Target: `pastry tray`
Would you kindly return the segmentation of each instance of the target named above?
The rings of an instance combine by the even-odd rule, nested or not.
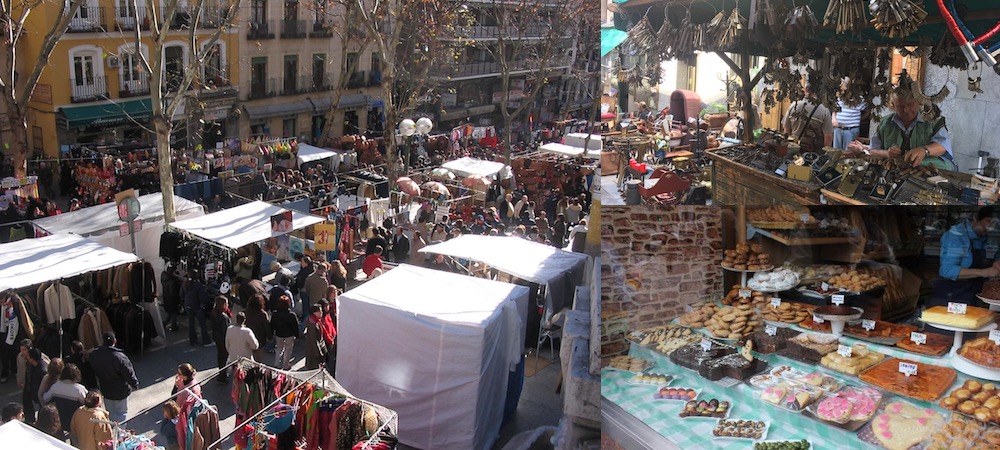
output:
[[[658,398],[654,397],[659,390],[659,387],[654,393],[649,396],[649,399],[655,402],[681,402],[683,406],[683,404],[689,401],[697,400],[698,396],[702,392],[696,388],[682,387],[677,387],[673,389],[689,389],[695,392],[695,397],[692,399],[676,399]]]
[[[773,403],[769,401],[761,399],[765,389],[758,390],[754,395],[754,399],[760,403],[775,407],[791,413],[802,413],[808,408],[813,405],[823,397],[823,392],[806,387],[802,384],[785,381],[794,389],[803,389],[810,390],[814,394],[813,401],[803,408],[799,410],[787,407],[783,405],[785,399],[791,392],[785,394],[780,404]]]
[[[712,433],[712,439],[721,440],[730,440],[746,442],[760,442],[765,440],[768,434],[770,424],[767,420],[745,419],[727,419],[730,420],[754,420],[759,421],[764,423],[764,428],[761,435],[761,438],[757,439],[737,437],[723,436],[715,436]],[[714,432],[714,427],[712,431]]]
[[[860,373],[858,378],[872,386],[899,396],[920,401],[934,402],[945,396],[957,377],[956,371],[952,368],[939,366],[891,357],[871,366]],[[902,362],[913,363],[925,368],[933,368],[935,375],[930,377],[936,381],[932,382],[928,381],[925,385],[931,388],[938,386],[942,389],[937,392],[928,389],[923,397],[914,396],[915,393],[911,392],[900,391],[889,386],[878,386],[867,380],[862,377],[869,373],[874,374],[867,378],[871,379],[877,373],[884,373],[886,370],[880,370],[882,366],[887,366],[891,369],[890,373],[897,377],[906,377],[898,372],[898,365]],[[883,375],[874,379],[884,382],[887,381]],[[928,372],[925,371],[922,376],[919,371],[917,377],[923,376],[928,377]],[[950,379],[943,379],[939,378],[950,374]]]
[[[866,342],[888,346],[895,346],[902,338],[896,337],[868,337],[849,332],[845,328],[844,335]]]
[[[882,393],[881,397],[875,403],[875,407],[871,416],[862,420],[856,420],[840,423],[823,419],[818,416],[817,409],[819,404],[828,397],[836,395],[838,391],[823,395],[821,398],[811,404],[803,411],[803,415],[822,423],[845,430],[853,432],[857,431],[872,419],[877,413],[881,407],[882,402],[886,398],[886,394]],[[845,385],[841,390],[850,388],[855,386]]]

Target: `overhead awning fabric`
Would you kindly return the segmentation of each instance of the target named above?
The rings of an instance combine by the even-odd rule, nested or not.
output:
[[[616,28],[601,28],[601,57],[604,57],[622,43],[624,42],[627,37],[627,32],[615,29]]]
[[[288,209],[258,201],[250,203],[211,214],[187,220],[175,222],[169,225],[174,228],[191,234],[207,241],[213,242],[232,249],[236,249],[248,244],[262,241],[282,234],[272,232],[270,220],[272,216]],[[314,224],[324,222],[323,218],[292,210],[293,218],[292,230],[297,230]]]
[[[476,159],[468,157],[464,157],[459,159],[447,162],[441,166],[449,170],[461,177],[476,176],[480,176],[489,177],[495,175],[506,167],[503,163]]]
[[[30,448],[33,450],[75,450],[76,448],[49,435],[19,420],[12,420],[0,426],[0,441],[4,442],[5,448]]]
[[[586,158],[591,159],[600,159],[601,155],[601,150],[587,150],[585,154],[583,147],[578,147],[557,143],[548,143],[539,147],[539,150],[544,152],[556,154],[564,156],[577,157],[582,155]]]
[[[251,120],[284,115],[296,114],[313,111],[313,103],[308,100],[302,100],[296,102],[276,103],[260,105],[244,105],[244,108]]]
[[[151,117],[152,109],[150,99],[137,99],[135,100],[121,101],[106,104],[60,108],[60,121],[66,129],[93,126],[104,126],[121,124],[131,121],[142,121],[147,120]]]
[[[25,239],[0,245],[0,290],[15,289],[32,286],[45,282],[67,278],[140,260],[137,256],[98,244],[84,237],[68,234],[54,234],[46,237],[31,239]]]
[[[479,261],[519,278],[536,283],[545,284],[582,265],[587,260],[587,255],[563,250],[550,246],[529,241],[518,237],[496,236],[463,235],[456,238],[422,248],[420,252],[441,254],[457,258]]]
[[[330,150],[313,146],[306,144],[298,144],[298,154],[297,154],[299,165],[335,156],[338,154]]]
[[[351,95],[342,95],[337,105],[339,109],[354,109],[368,106],[369,102],[368,96],[364,94],[353,94]]]
[[[123,222],[118,218],[117,207],[114,203],[105,203],[69,212],[37,219],[32,222],[51,234],[70,233],[85,236],[113,230],[117,233],[118,226]],[[163,214],[163,197],[161,193],[154,193],[138,196],[141,208],[139,218],[147,223],[162,220]],[[194,202],[175,195],[174,202],[176,217],[182,218],[191,213],[195,214],[204,210],[202,206]]]

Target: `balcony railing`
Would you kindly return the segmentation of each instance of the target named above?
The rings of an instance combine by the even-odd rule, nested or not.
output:
[[[475,25],[459,29],[458,34],[466,38],[479,39],[496,39],[502,37],[509,39],[540,38],[548,37],[550,33],[550,27],[544,24],[534,24],[536,25],[517,26],[519,27],[509,26],[504,27],[498,26]]]
[[[133,80],[128,80],[123,78],[120,80],[119,93],[119,98],[136,97],[134,96],[148,95],[150,92],[149,77],[148,73],[139,73],[132,75]]]
[[[270,20],[263,20],[261,21],[252,21],[248,23],[247,39],[271,39],[275,37],[274,32],[274,23]]]
[[[104,31],[108,29],[108,25],[105,21],[105,7],[80,7],[77,13],[71,20],[67,32],[93,32]]]
[[[207,88],[215,88],[231,86],[231,81],[229,77],[230,72],[228,63],[219,67],[215,67],[210,65],[205,67],[204,72],[204,78],[202,85]]]
[[[333,37],[333,26],[323,22],[312,22],[311,28],[310,37],[314,38],[327,37]]]
[[[286,96],[291,95],[295,95],[299,93],[298,86],[298,77],[285,77],[278,79],[272,79],[271,82],[275,85],[281,85],[280,95]]]
[[[170,20],[170,29],[176,30],[189,28],[192,18],[191,14],[187,11],[179,7],[175,8],[173,17],[167,18],[169,8],[161,7],[160,12],[161,20]]]
[[[347,87],[351,89],[357,88],[361,88],[366,86],[368,82],[367,71],[355,71],[350,74],[348,80]]]
[[[298,93],[306,93],[327,91],[332,89],[332,84],[330,81],[331,78],[329,74],[324,74],[321,78],[314,75],[308,75],[300,76],[298,82]]]
[[[93,101],[107,98],[108,94],[107,85],[107,77],[92,77],[86,80],[79,81],[74,78],[70,78],[71,86],[71,102],[76,103]]]
[[[493,62],[476,62],[478,63],[459,64],[453,67],[452,72],[436,72],[435,76],[463,77],[488,74],[500,74],[503,72],[500,64]],[[509,71],[514,72],[536,70],[540,69],[540,64],[536,61],[517,61],[509,64]],[[546,67],[552,68],[568,66],[571,62],[569,58],[556,58],[546,61]]]
[[[276,89],[277,85],[277,79],[272,78],[270,79],[262,80],[249,83],[248,98],[250,100],[273,97],[278,95],[278,89]]]
[[[147,17],[147,11],[145,7],[134,8],[130,6],[129,10],[119,9],[115,9],[114,25],[114,29],[118,31],[124,31],[135,30],[136,26],[136,19],[133,15],[133,10],[136,12],[139,19],[139,24],[142,30],[149,30],[149,25],[150,23]]]
[[[306,31],[307,29],[305,20],[282,20],[281,23],[282,28],[281,31],[281,38],[285,39],[288,38],[305,38],[307,35]]]

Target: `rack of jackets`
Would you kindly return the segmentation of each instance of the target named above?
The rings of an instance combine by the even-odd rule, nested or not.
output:
[[[182,450],[216,450],[220,448],[218,444],[214,446],[208,447],[220,439],[219,418],[217,408],[209,404],[206,400],[195,395],[190,395],[181,407],[181,411],[176,426],[178,442]]]

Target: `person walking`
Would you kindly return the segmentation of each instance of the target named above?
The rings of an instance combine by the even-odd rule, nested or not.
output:
[[[305,370],[314,370],[319,368],[324,363],[328,349],[323,336],[322,328],[323,309],[319,303],[311,305],[310,314],[306,321],[305,344]]]
[[[162,295],[161,300],[167,317],[164,321],[164,326],[167,331],[178,331],[177,318],[182,308],[181,297],[181,287],[182,281],[175,271],[172,262],[168,264],[161,274]]]
[[[265,300],[263,296],[256,296],[251,299],[245,312],[245,324],[253,333],[259,346],[254,350],[254,360],[259,362],[264,361],[265,347],[272,337],[272,333],[269,315],[265,309]]]
[[[82,342],[78,340],[73,340],[70,346],[70,354],[64,359],[67,365],[72,364],[76,365],[80,373],[81,377],[80,383],[89,390],[97,388],[97,381],[89,362],[89,352],[85,351]]]
[[[406,262],[409,256],[410,248],[410,243],[408,238],[404,233],[403,227],[397,227],[396,232],[392,239],[391,248],[391,252],[394,262],[398,264],[401,263]]]
[[[80,382],[81,376],[80,371],[74,363],[66,363],[59,380],[43,394],[43,403],[53,403],[59,412],[60,416],[61,422],[68,425],[71,421],[73,415],[78,408],[82,406],[86,398],[87,390]]]
[[[423,266],[426,261],[426,255],[419,251],[427,245],[427,244],[423,237],[422,233],[419,231],[414,231],[413,234],[412,247],[408,263],[414,265],[419,266]]]
[[[225,346],[229,356],[229,361],[235,361],[242,357],[247,359],[254,360],[254,353],[260,346],[252,330],[245,325],[246,321],[246,316],[245,312],[236,313],[235,320],[235,324],[230,326],[226,331]]]
[[[213,339],[216,345],[217,359],[217,365],[221,372],[216,378],[216,383],[223,384],[228,382],[228,373],[221,370],[226,367],[229,354],[226,347],[226,338],[227,330],[231,323],[232,317],[228,300],[225,296],[218,296],[215,300],[215,305],[210,317]]]
[[[300,263],[300,269],[295,275],[294,283],[291,285],[292,294],[298,296],[300,302],[304,302],[308,301],[305,297],[308,295],[304,293],[306,279],[314,272],[315,268],[312,260],[308,255],[296,254]]]
[[[322,335],[327,348],[327,353],[325,359],[326,367],[331,376],[335,377],[336,369],[337,341],[336,343],[337,333],[336,327],[337,317],[336,299],[339,292],[335,291],[325,299],[321,303],[323,315],[320,322]]]
[[[32,415],[27,417],[34,423],[34,412],[41,405],[39,391],[44,377],[46,376],[49,363],[47,359],[42,358],[42,352],[37,348],[32,348],[28,350],[27,365],[27,372],[23,398],[27,402],[32,402]]]
[[[206,310],[211,308],[211,300],[206,287],[201,282],[198,278],[197,274],[193,274],[184,284],[183,290],[184,306],[187,312],[188,318],[188,323],[189,345],[194,346],[202,345],[207,346],[211,341],[209,336]],[[196,325],[196,321],[201,330],[200,341]]]
[[[84,406],[78,409],[74,414],[71,420],[70,431],[71,441],[74,446],[81,450],[102,450],[104,442],[111,440],[112,436],[112,427],[109,423],[109,414],[103,407],[101,391],[93,390],[88,392],[84,402]]]
[[[328,274],[327,276],[328,268],[327,263],[323,262],[317,262],[313,264],[314,266],[314,272],[304,281],[304,288],[305,296],[302,305],[302,313],[301,318],[302,320],[301,329],[305,328],[305,321],[311,309],[311,304],[324,298],[327,289],[329,285]]]
[[[36,429],[52,437],[62,441],[66,439],[59,413],[54,405],[44,405],[41,408],[34,426]]]
[[[43,377],[39,386],[36,399],[37,399],[38,404],[43,405],[47,403],[43,398],[44,394],[56,383],[60,380],[65,364],[62,358],[55,357],[51,359],[46,369],[46,373]]]
[[[162,443],[166,450],[180,450],[178,436],[176,427],[180,414],[180,407],[174,400],[169,400],[163,404],[163,419],[160,423],[160,430],[157,437],[158,443]]]
[[[17,367],[16,380],[18,388],[22,390],[22,395],[21,402],[24,409],[25,422],[30,424],[34,421],[36,409],[28,387],[32,367],[29,363],[29,351],[35,347],[30,339],[24,338],[19,343],[19,352],[16,357],[16,365]],[[49,360],[47,356],[42,353],[42,358],[47,365]]]
[[[341,291],[345,291],[347,283],[347,270],[344,265],[340,260],[336,259],[330,263],[330,267],[328,273],[328,279],[331,285],[336,286]],[[304,313],[309,312],[305,309],[303,309]],[[303,314],[304,317],[307,314]]]
[[[556,219],[552,226],[552,237],[551,241],[553,246],[557,248],[562,248],[565,246],[564,242],[567,231],[567,226],[564,214],[557,214]]]
[[[176,401],[179,405],[183,405],[192,399],[198,399],[202,398],[202,392],[199,384],[195,380],[196,369],[189,363],[183,363],[178,366],[174,384],[171,395],[176,395]]]
[[[116,422],[122,422],[128,417],[128,398],[133,391],[138,388],[138,380],[132,363],[124,351],[117,347],[117,340],[114,332],[106,332],[103,337],[104,345],[93,350],[90,355],[90,362],[98,381],[108,413],[112,420]]]
[[[284,370],[290,370],[292,354],[295,340],[299,337],[299,320],[296,314],[292,311],[290,298],[283,296],[278,299],[278,306],[277,310],[273,312],[270,320],[270,324],[276,340],[276,346],[274,367]]]

